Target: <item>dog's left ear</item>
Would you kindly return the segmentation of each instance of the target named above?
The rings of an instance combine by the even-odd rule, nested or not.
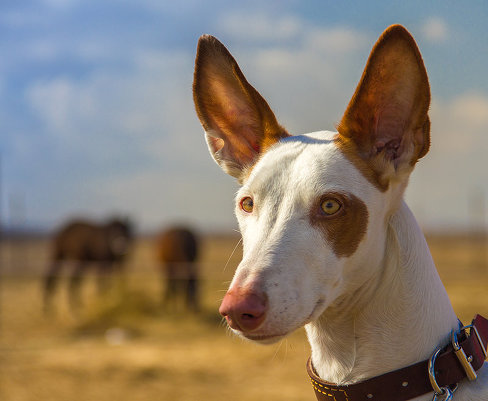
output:
[[[410,171],[418,160],[427,153],[430,143],[430,123],[428,115],[430,100],[430,90],[426,71],[418,48],[414,40],[405,28],[399,25],[392,25],[384,32],[375,44],[355,93],[347,108],[338,128],[339,133],[344,142],[352,141],[356,146],[356,151],[373,169],[382,186],[387,185],[394,174],[404,170]]]
[[[252,166],[266,149],[284,137],[289,136],[285,129],[279,125],[271,109],[263,97],[247,81],[235,60],[223,44],[214,37],[209,35],[203,35],[199,40],[195,65],[193,92],[195,107],[199,118],[205,130],[207,143],[212,156],[225,172],[233,176],[242,182],[246,169]]]

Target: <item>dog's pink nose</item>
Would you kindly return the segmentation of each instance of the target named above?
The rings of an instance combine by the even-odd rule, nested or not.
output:
[[[258,328],[264,321],[267,309],[267,301],[265,296],[256,293],[237,289],[227,292],[223,300],[219,309],[220,314],[224,316],[229,326],[234,329],[246,332],[252,331]]]

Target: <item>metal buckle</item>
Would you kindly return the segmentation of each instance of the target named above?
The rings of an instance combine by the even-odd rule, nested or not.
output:
[[[451,390],[448,386],[442,387],[439,386],[436,380],[435,374],[435,370],[434,365],[435,365],[435,361],[441,350],[441,347],[438,347],[434,352],[430,358],[428,364],[428,369],[429,379],[432,387],[434,391],[434,395],[432,401],[448,401],[453,399],[453,395],[457,388],[457,383],[455,388]]]
[[[454,353],[460,362],[469,380],[472,381],[477,379],[477,375],[476,372],[472,366],[471,363],[473,359],[473,356],[466,356],[465,352],[459,345],[457,339],[457,332],[453,331],[451,333],[451,342],[454,349]],[[467,329],[470,329],[470,336],[474,333],[486,360],[487,355],[487,351],[476,328],[473,324],[471,324],[461,328],[460,331],[462,330],[467,331]]]
[[[482,340],[480,335],[477,329],[474,325],[475,324],[471,324],[462,328],[466,330],[468,328],[473,329],[477,339],[480,345],[482,351],[484,355],[485,360],[487,359],[488,355],[487,349],[485,347]],[[471,333],[470,334],[471,336]]]

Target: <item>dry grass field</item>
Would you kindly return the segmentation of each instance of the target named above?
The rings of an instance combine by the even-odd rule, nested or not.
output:
[[[135,245],[124,280],[119,279],[110,293],[100,299],[96,294],[93,276],[89,276],[83,290],[84,306],[76,317],[68,311],[65,286],[60,290],[56,299],[56,313],[48,317],[42,315],[40,274],[47,264],[48,240],[4,242],[1,248],[2,275],[0,285],[0,401],[136,401],[161,400],[200,401],[313,400],[314,396],[304,369],[309,350],[303,331],[295,333],[281,343],[273,346],[260,346],[242,341],[230,335],[222,324],[217,312],[219,302],[242,254],[239,246],[233,254],[238,237],[205,237],[201,264],[203,311],[197,315],[163,311],[160,305],[160,279],[153,257],[153,247],[150,239],[141,239]],[[483,239],[453,236],[448,238],[430,237],[429,242],[440,273],[460,318],[467,322],[476,312],[488,315],[488,284],[487,245]]]

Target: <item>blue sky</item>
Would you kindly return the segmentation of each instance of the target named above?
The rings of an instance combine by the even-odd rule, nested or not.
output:
[[[131,216],[140,230],[153,230],[171,222],[185,221],[203,230],[235,229],[232,200],[237,187],[232,178],[222,173],[209,157],[201,128],[193,110],[191,87],[194,56],[198,37],[205,32],[216,35],[235,56],[248,79],[268,101],[282,124],[295,134],[334,127],[350,99],[375,40],[388,25],[401,22],[414,34],[423,55],[432,86],[432,149],[414,173],[406,198],[425,229],[468,228],[479,216],[468,207],[488,196],[488,76],[488,3],[483,1],[380,1],[360,2],[316,1],[166,1],[156,0],[122,1],[60,0],[18,1],[5,0],[0,3],[0,148],[2,164],[2,222],[53,227],[72,216],[104,218],[117,213]]]

